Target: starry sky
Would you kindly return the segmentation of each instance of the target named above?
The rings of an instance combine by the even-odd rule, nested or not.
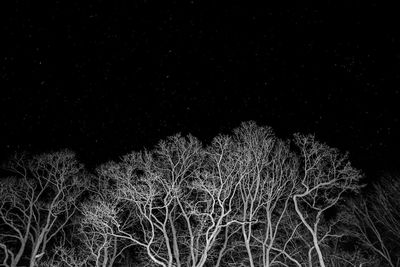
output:
[[[76,151],[83,162],[91,166],[113,159],[131,151],[154,146],[159,140],[178,132],[193,134],[206,143],[219,133],[228,133],[243,121],[254,120],[259,124],[271,126],[280,138],[289,138],[295,132],[315,134],[319,140],[350,154],[352,163],[372,177],[381,171],[399,171],[400,131],[400,31],[397,26],[399,18],[396,9],[380,1],[303,1],[299,4],[262,6],[245,2],[194,1],[101,1],[34,1],[19,0],[1,16],[1,37],[5,48],[1,49],[0,67],[1,81],[0,123],[1,135],[0,142],[1,160],[16,151],[43,152],[66,148]]]

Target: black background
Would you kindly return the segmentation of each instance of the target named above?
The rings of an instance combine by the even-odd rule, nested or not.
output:
[[[300,4],[288,3],[281,6],[259,6],[244,1],[240,3],[217,1],[72,1],[14,1],[15,5],[9,9],[2,9],[0,37],[5,48],[1,49],[0,151],[3,160],[15,151],[43,152],[65,148],[74,150],[85,164],[92,166],[144,147],[150,148],[160,140],[177,132],[191,133],[206,142],[219,133],[228,133],[243,121],[254,120],[259,124],[271,126],[281,138],[289,138],[294,132],[315,133],[318,139],[344,151],[349,151],[353,165],[362,169],[373,179],[377,173],[398,170],[400,162],[399,122],[400,78],[400,39],[397,9],[380,1],[304,1]]]

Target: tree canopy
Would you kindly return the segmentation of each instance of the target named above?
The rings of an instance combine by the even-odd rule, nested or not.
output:
[[[351,166],[347,155],[318,141],[311,135],[295,134],[291,140],[282,140],[276,137],[272,129],[252,122],[245,122],[229,135],[218,135],[206,146],[193,136],[174,135],[161,141],[153,149],[133,152],[122,157],[118,161],[108,162],[98,167],[95,173],[88,173],[72,151],[60,151],[31,157],[24,155],[15,156],[5,166],[9,175],[0,179],[0,263],[4,266],[130,266],[161,266],[165,267],[242,266],[400,266],[400,236],[399,180],[389,176],[374,185],[368,197],[362,194],[362,173]]]

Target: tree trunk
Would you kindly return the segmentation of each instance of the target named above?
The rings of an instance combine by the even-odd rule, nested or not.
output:
[[[326,266],[324,262],[323,256],[319,246],[318,241],[317,232],[312,229],[312,228],[307,222],[300,210],[298,206],[297,197],[301,197],[301,195],[295,195],[293,198],[293,199],[295,206],[296,213],[298,214],[302,222],[306,227],[309,231],[313,237],[313,241],[314,247],[317,253],[319,261],[321,267],[325,267]]]
[[[317,253],[319,261],[321,267],[325,267],[325,264],[322,253],[319,246],[317,237],[317,233],[313,233],[313,239],[314,247]]]
[[[40,245],[41,243],[42,235],[40,235],[39,238],[40,239],[36,241],[34,245],[31,253],[30,261],[30,265],[28,266],[33,267],[34,267],[36,262],[36,257],[39,250]]]
[[[254,267],[254,264],[251,250],[250,245],[250,239],[247,235],[245,227],[246,227],[246,225],[242,225],[242,231],[244,239],[246,250],[248,255],[249,265],[250,267]],[[250,233],[249,234],[250,236]]]

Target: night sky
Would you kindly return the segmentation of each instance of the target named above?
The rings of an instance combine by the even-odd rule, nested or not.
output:
[[[379,172],[400,170],[400,34],[398,9],[387,5],[382,1],[301,1],[301,5],[287,2],[281,6],[258,6],[247,1],[239,3],[218,1],[73,1],[18,1],[1,15],[1,42],[4,46],[0,51],[1,96],[0,109],[0,144],[1,158],[5,159],[14,151],[44,152],[67,148],[76,151],[80,159],[91,167],[108,160],[116,160],[121,156],[134,150],[153,147],[159,140],[178,132],[193,134],[206,143],[219,133],[228,133],[243,121],[254,120],[260,125],[270,125],[279,137],[288,138],[295,132],[315,134],[319,140],[350,154],[351,162],[372,178]]]

